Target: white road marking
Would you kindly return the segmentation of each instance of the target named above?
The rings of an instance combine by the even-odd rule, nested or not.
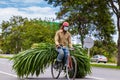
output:
[[[0,72],[1,74],[10,75],[8,76],[16,77],[17,79],[17,75],[12,74],[1,71]]]
[[[99,80],[104,80],[106,79],[102,78],[91,76],[86,76],[86,78],[91,78]]]
[[[0,72],[1,74],[10,75],[8,76],[16,77],[17,79],[17,75],[12,74],[1,71]],[[106,80],[104,78],[100,78],[91,76],[86,76],[86,78],[91,78],[99,80]]]

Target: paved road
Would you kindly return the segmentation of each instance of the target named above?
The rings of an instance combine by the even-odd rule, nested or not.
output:
[[[37,77],[35,76],[31,77],[30,75],[28,79],[19,79],[16,74],[12,69],[12,62],[11,62],[6,59],[1,59],[0,57],[0,80],[55,80],[53,79],[52,79],[50,69],[49,68],[47,69],[46,70],[44,74],[42,74],[39,76]],[[85,77],[87,78],[81,79],[75,79],[78,80],[120,80],[120,73],[119,75],[120,71],[120,70],[111,69],[97,68],[92,68],[92,74],[87,76]],[[66,80],[65,77],[64,79],[62,75],[60,79],[57,80]]]
[[[0,58],[0,80],[55,80],[53,79],[52,79],[51,75],[50,68],[46,69],[45,73],[40,75],[37,77],[34,75],[32,78],[30,75],[28,79],[19,79],[16,74],[12,69],[12,64],[13,66],[12,62],[7,59],[4,59]],[[96,80],[98,79],[94,79],[90,77],[87,77],[83,79],[75,79],[78,80]],[[62,78],[58,79],[59,80],[67,80],[61,75],[60,77]]]
[[[15,73],[12,69],[11,66],[12,66],[12,62],[11,62],[6,59],[0,59],[0,80],[19,80],[15,78],[17,77]]]
[[[116,69],[112,69],[100,68],[93,68],[92,71],[92,75],[90,76],[98,77],[102,79],[103,80],[120,80],[120,70]]]

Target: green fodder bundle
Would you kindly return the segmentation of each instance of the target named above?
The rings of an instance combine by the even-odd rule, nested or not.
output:
[[[44,70],[51,64],[52,60],[57,58],[57,52],[55,48],[55,45],[47,43],[39,43],[38,45],[33,48],[23,51],[16,55],[11,58],[11,59],[13,62],[13,68],[19,77],[25,77],[23,76],[27,77],[31,74],[32,75],[36,74],[37,76],[41,73],[44,73]],[[77,72],[77,76],[75,77],[84,77],[91,72],[90,67],[90,61],[86,54],[86,51],[82,48],[77,45],[74,45],[75,50],[70,52],[71,54],[71,55],[75,56],[75,57],[77,61],[78,67]]]

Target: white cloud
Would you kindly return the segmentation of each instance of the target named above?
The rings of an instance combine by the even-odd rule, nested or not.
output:
[[[13,2],[17,2],[30,3],[37,3],[44,2],[44,0],[9,0]]]
[[[0,24],[4,19],[5,21],[10,19],[10,17],[15,16],[20,16],[30,18],[40,18],[44,19],[45,17],[50,18],[56,18],[55,11],[55,9],[48,7],[41,7],[43,8],[34,6],[33,7],[19,8],[15,8],[11,7],[7,8],[0,8]]]
[[[26,12],[37,13],[45,14],[50,15],[55,13],[55,10],[49,7],[43,7],[45,8],[41,7],[32,6],[32,7],[25,8],[21,8],[21,10],[25,10]]]

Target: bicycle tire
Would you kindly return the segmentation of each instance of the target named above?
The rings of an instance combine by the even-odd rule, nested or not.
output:
[[[70,71],[68,68],[68,66],[66,66],[66,75],[68,80],[75,80],[77,72],[77,62],[74,56],[71,56],[72,64],[73,69]]]
[[[58,79],[62,70],[62,64],[60,62],[60,67],[57,69],[54,68],[55,62],[55,60],[53,60],[51,66],[51,70],[52,78],[57,79]],[[54,73],[54,71],[55,69],[58,73]],[[58,70],[59,71],[57,71],[57,70]],[[55,75],[56,75],[56,76],[55,77]]]

